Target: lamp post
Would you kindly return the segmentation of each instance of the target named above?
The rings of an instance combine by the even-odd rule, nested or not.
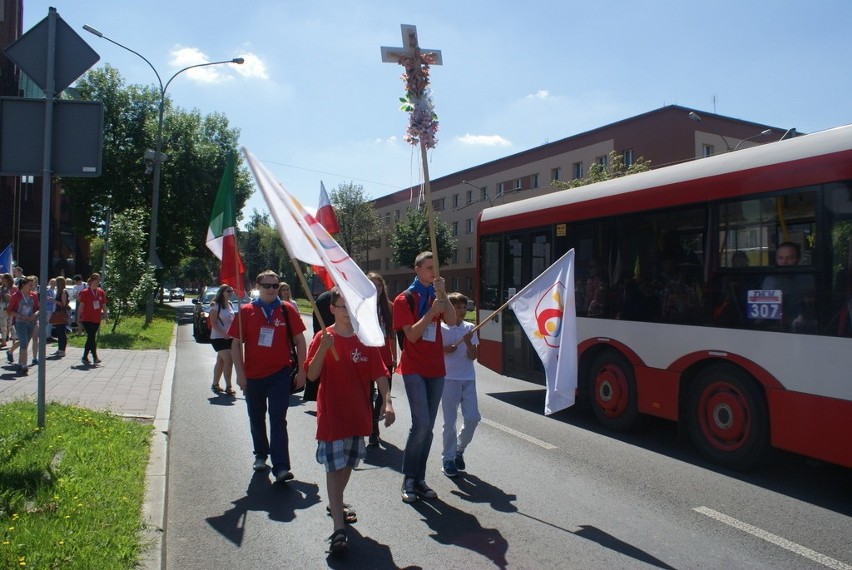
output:
[[[759,133],[752,136],[746,138],[738,142],[735,146],[733,150],[737,151],[741,144],[747,141],[764,136],[766,136],[772,133],[772,129],[765,129]]]
[[[482,188],[475,185],[465,180],[462,180],[462,184],[464,184],[472,187],[476,189],[481,193],[482,189]],[[484,195],[485,197],[489,202],[489,206],[493,206],[493,201],[488,193],[486,188],[486,191]],[[480,196],[479,200],[483,199]]]
[[[84,25],[83,29],[128,51],[139,57],[148,64],[155,74],[158,80],[160,97],[158,109],[158,122],[154,155],[153,160],[153,183],[151,221],[148,258],[149,264],[156,267],[156,254],[158,219],[159,197],[161,170],[161,164],[164,158],[162,154],[163,123],[165,96],[169,85],[179,74],[194,68],[231,63],[244,64],[244,58],[235,58],[227,60],[203,63],[187,66],[177,71],[168,79],[164,85],[158,72],[151,62],[138,52],[106,36],[98,30],[88,25]],[[150,323],[153,319],[154,293],[152,292],[148,297],[146,307],[146,323]]]

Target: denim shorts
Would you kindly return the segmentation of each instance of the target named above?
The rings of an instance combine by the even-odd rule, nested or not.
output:
[[[326,472],[336,471],[346,467],[356,468],[361,460],[366,457],[366,448],[363,436],[356,436],[339,440],[329,442],[325,441],[318,441],[316,456],[317,461],[324,466]]]
[[[36,321],[22,321],[18,318],[15,322],[15,330],[22,348],[27,348],[36,325]]]

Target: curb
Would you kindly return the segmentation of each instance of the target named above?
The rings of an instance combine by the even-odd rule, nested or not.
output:
[[[169,349],[169,353],[154,422],[149,459],[146,471],[146,482],[144,502],[142,508],[143,526],[142,537],[144,550],[140,557],[140,567],[146,570],[160,570],[165,568],[165,541],[167,492],[168,441],[172,392],[176,359],[177,324],[175,324]]]

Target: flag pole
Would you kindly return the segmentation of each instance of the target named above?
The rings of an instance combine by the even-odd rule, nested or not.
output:
[[[431,250],[433,255],[435,279],[440,278],[439,269],[439,253],[437,248],[437,244],[435,226],[431,197],[431,191],[426,144],[421,139],[420,145],[422,165],[424,177],[424,196],[426,204],[427,217]]]
[[[239,254],[238,241],[238,233],[236,224],[235,223],[233,243],[234,251],[234,274],[244,294],[239,296],[240,300],[246,292],[246,285],[245,280],[241,278],[239,267],[241,259]],[[236,166],[233,152],[229,152],[228,158],[231,162],[231,172],[232,182],[231,186],[233,190],[230,194],[232,209],[235,215],[235,221],[236,223],[236,202],[235,171]],[[238,302],[237,312],[238,328],[241,342],[239,344],[241,362],[245,362],[243,335],[243,322],[241,306]],[[236,292],[239,294],[239,288]]]
[[[321,330],[325,330],[326,325],[319,311],[311,290],[308,284],[301,267],[296,259],[291,256],[291,261],[294,267],[297,276],[306,294],[311,305],[313,314],[316,316],[321,326]],[[331,351],[335,361],[339,361],[339,357],[333,345]]]

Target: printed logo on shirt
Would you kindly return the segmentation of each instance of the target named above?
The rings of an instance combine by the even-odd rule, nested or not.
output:
[[[355,348],[351,353],[352,362],[355,363],[364,362],[368,362],[368,358],[362,354],[359,348]]]

